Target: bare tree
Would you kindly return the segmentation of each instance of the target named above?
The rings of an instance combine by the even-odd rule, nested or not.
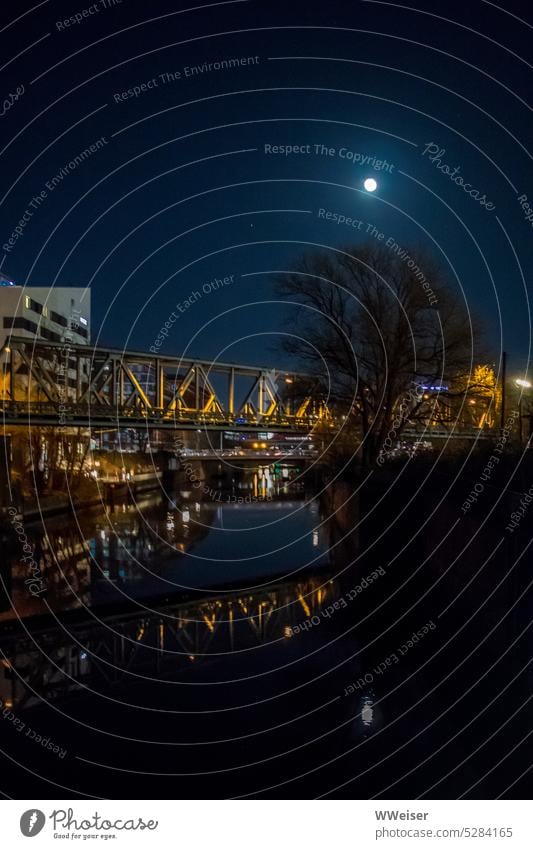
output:
[[[284,297],[300,305],[289,320],[290,335],[285,337],[284,348],[299,359],[304,367],[326,380],[329,391],[336,401],[344,404],[352,422],[356,422],[361,438],[360,454],[363,465],[369,465],[377,458],[392,429],[398,436],[408,422],[428,415],[428,398],[420,390],[423,385],[449,387],[460,375],[464,385],[464,375],[472,371],[472,363],[478,355],[479,331],[467,307],[453,293],[443,274],[430,259],[414,252],[398,254],[383,245],[367,244],[341,250],[315,253],[305,256],[292,271],[278,278],[278,291]]]

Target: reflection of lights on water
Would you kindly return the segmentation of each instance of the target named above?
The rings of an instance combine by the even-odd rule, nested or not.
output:
[[[318,530],[314,529],[312,535],[312,541],[313,547],[317,547],[319,544],[319,534]]]
[[[361,719],[364,725],[368,727],[372,725],[374,716],[374,712],[373,705],[374,703],[372,699],[365,697],[362,703],[363,705],[361,711]]]

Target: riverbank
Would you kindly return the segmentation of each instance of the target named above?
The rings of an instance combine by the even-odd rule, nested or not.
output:
[[[43,496],[37,499],[22,499],[22,503],[15,506],[25,522],[30,524],[38,521],[44,517],[51,517],[63,514],[69,514],[96,506],[103,503],[112,505],[116,499],[124,499],[157,489],[160,485],[163,473],[158,471],[153,473],[144,473],[137,475],[131,481],[107,480],[96,481],[89,486],[85,485],[82,494],[70,493],[66,494],[52,493]],[[0,512],[0,527],[9,526],[9,519],[6,506]]]

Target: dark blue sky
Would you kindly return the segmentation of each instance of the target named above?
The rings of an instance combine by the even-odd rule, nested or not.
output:
[[[288,268],[310,243],[339,247],[368,238],[368,224],[405,247],[431,249],[463,292],[471,310],[485,318],[495,356],[500,348],[500,332],[514,368],[523,367],[528,356],[530,327],[526,289],[533,277],[533,229],[517,199],[525,194],[533,207],[531,98],[533,18],[527,2],[505,2],[505,13],[492,2],[415,3],[417,8],[372,2],[237,2],[205,5],[179,14],[176,2],[48,2],[11,24],[32,3],[4,2],[1,100],[24,85],[24,91],[0,118],[2,144],[0,244],[5,245],[28,207],[33,213],[9,251],[2,249],[3,269],[18,282],[92,285],[93,329],[106,344],[148,349],[170,313],[196,290],[202,295],[180,314],[162,351],[262,362],[277,361],[272,349],[288,306],[274,302],[272,271]],[[422,152],[430,142],[446,151],[439,158],[495,206],[491,211],[471,197]],[[250,63],[186,77],[186,67],[247,57]],[[341,157],[340,150],[388,162],[393,168],[381,172]],[[321,208],[363,221],[359,230],[318,217]],[[288,156],[265,153],[265,145],[301,145],[304,152]],[[105,143],[74,169],[67,164],[101,137]],[[232,275],[233,283],[206,293],[203,284]],[[362,180],[373,175],[380,185],[373,196],[362,191]],[[63,169],[63,178],[51,192],[45,185]],[[315,144],[334,149],[333,155],[315,154]],[[123,97],[125,91],[146,84],[139,96]],[[44,191],[41,205],[31,208],[32,197]],[[78,13],[81,23],[60,24]],[[182,75],[164,82],[160,74]]]

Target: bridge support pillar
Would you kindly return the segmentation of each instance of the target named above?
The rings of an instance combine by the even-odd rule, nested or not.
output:
[[[232,367],[230,370],[228,381],[228,411],[232,416],[234,413],[235,384],[235,369]]]

